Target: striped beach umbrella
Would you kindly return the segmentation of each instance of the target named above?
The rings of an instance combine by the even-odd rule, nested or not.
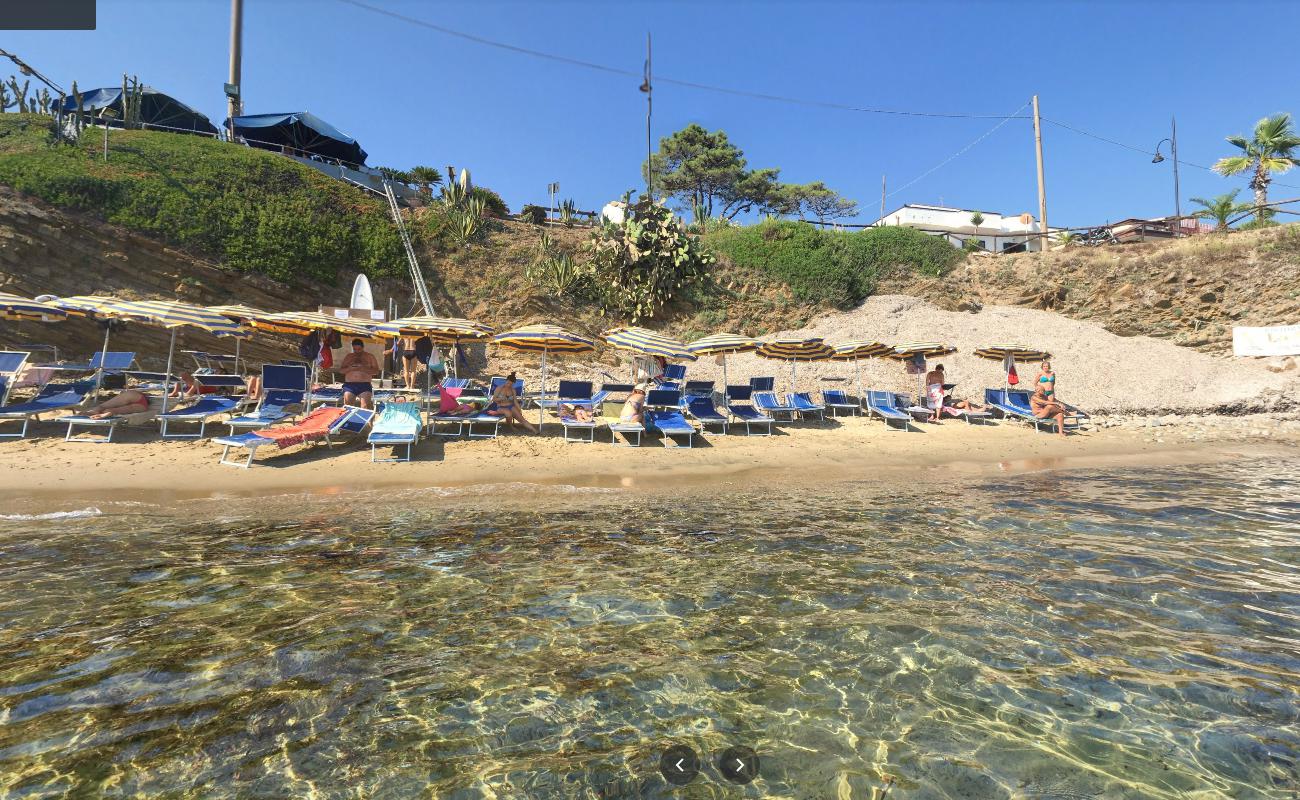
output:
[[[546,360],[548,353],[578,353],[593,352],[596,348],[596,341],[553,325],[541,324],[527,326],[495,335],[493,339],[498,345],[520,352],[538,352],[542,353],[541,370],[541,398],[545,400],[546,374]],[[543,422],[543,408],[539,402],[539,430]]]
[[[88,295],[53,298],[48,303],[74,316],[101,320],[106,330],[101,349],[101,365],[106,358],[112,327],[109,321],[122,318],[121,314],[113,310],[114,304],[124,302],[109,296]],[[90,396],[96,396],[102,382],[103,366],[95,372],[95,385]]]
[[[371,339],[380,338],[371,329],[361,322],[347,317],[337,317],[317,312],[281,312],[250,320],[253,327],[263,331],[296,335],[306,335],[310,333],[332,329],[343,335]]]
[[[1009,358],[1015,362],[1041,361],[1050,358],[1050,353],[1020,345],[1004,344],[997,344],[975,350],[974,355],[981,358],[1005,362]]]
[[[493,327],[474,321],[455,318],[444,318],[428,316],[419,316],[397,319],[368,326],[376,333],[392,337],[427,336],[436,342],[444,344],[454,344],[461,341],[481,341],[490,338],[494,332]]]
[[[834,350],[820,338],[786,338],[762,342],[756,350],[758,356],[769,359],[789,361],[791,365],[791,391],[795,389],[798,360],[809,361],[826,360],[834,355]]]
[[[893,352],[894,347],[876,341],[864,340],[855,340],[833,345],[834,353],[830,356],[830,360],[843,361],[850,361],[854,363],[859,402],[863,400],[863,389],[860,370],[860,360],[864,358],[873,358],[885,356]]]
[[[701,338],[689,344],[688,349],[698,356],[716,355],[722,357],[723,379],[723,394],[725,398],[727,382],[727,372],[726,355],[754,351],[762,344],[759,340],[752,338],[730,333],[718,333]]]
[[[161,327],[171,331],[167,362],[164,377],[162,414],[166,414],[171,387],[170,382],[177,332],[182,328],[192,328],[217,336],[244,337],[250,333],[246,327],[221,314],[200,306],[170,301],[122,301],[111,304],[111,310],[120,318]]]
[[[616,349],[652,356],[661,356],[669,360],[676,361],[682,360],[693,361],[697,360],[697,355],[691,351],[685,343],[671,336],[643,328],[623,326],[610,329],[601,333],[601,339]]]
[[[67,318],[68,312],[58,306],[8,293],[0,292],[0,319],[19,321],[61,321]]]
[[[1050,358],[1050,353],[1020,345],[1010,344],[996,344],[988,347],[980,348],[974,351],[975,356],[985,359],[1002,362],[1007,387],[1011,386],[1010,376],[1016,362],[1042,361]]]
[[[938,357],[956,352],[957,348],[943,343],[931,342],[914,342],[897,345],[888,357],[903,361],[907,361],[920,356],[924,358]],[[925,371],[923,367],[919,378],[920,384],[917,401],[922,404],[926,399]]]
[[[437,344],[451,346],[455,346],[464,341],[481,341],[491,338],[494,332],[493,327],[474,321],[457,318],[443,318],[431,316],[418,316],[398,319],[371,325],[371,329],[378,334],[394,337],[416,337],[427,336]],[[431,393],[432,372],[426,363],[426,395]],[[450,361],[451,374],[456,375],[456,358],[452,357]]]

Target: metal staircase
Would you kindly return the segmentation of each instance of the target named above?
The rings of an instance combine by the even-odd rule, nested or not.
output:
[[[389,182],[384,180],[384,193],[387,198],[390,210],[408,259],[411,278],[413,282],[419,303],[423,308],[424,315],[434,316],[433,305],[427,290],[426,284],[399,207],[396,196]]]

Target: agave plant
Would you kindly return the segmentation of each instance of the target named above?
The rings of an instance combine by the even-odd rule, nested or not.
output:
[[[561,223],[567,227],[573,227],[576,217],[576,203],[571,199],[566,199],[560,204],[559,211],[559,216]]]

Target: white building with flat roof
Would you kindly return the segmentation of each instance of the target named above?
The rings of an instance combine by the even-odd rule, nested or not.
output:
[[[1042,247],[1041,226],[1031,214],[1005,215],[995,212],[917,204],[906,204],[875,222],[873,226],[897,225],[911,227],[932,235],[941,236],[958,248],[963,247],[968,239],[975,239],[984,250],[991,252],[1039,251]],[[978,213],[982,216],[978,226],[972,222],[972,216]]]

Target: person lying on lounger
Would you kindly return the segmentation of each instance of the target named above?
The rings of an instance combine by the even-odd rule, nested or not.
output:
[[[104,419],[115,416],[147,412],[150,406],[148,396],[135,389],[126,389],[105,401],[92,407],[86,411],[86,416],[92,419]]]
[[[221,392],[221,387],[212,386],[208,387],[203,386],[198,383],[191,372],[180,372],[180,381],[172,386],[169,397],[197,397],[204,394],[214,394]]]
[[[1034,391],[1030,398],[1030,404],[1031,410],[1036,417],[1043,419],[1055,419],[1057,423],[1057,431],[1060,436],[1065,436],[1064,417],[1067,412],[1063,405],[1049,394],[1044,384],[1040,383]]]
[[[539,433],[538,429],[525,419],[515,391],[516,373],[512,371],[503,383],[494,391],[491,401],[484,411],[489,415],[501,417],[512,423],[519,422],[532,433]]]
[[[638,385],[633,390],[625,402],[620,415],[620,422],[625,423],[641,423],[642,419],[644,402],[646,397],[646,392],[644,386]]]
[[[982,412],[987,410],[986,406],[967,399],[957,399],[950,396],[944,398],[944,407],[966,411],[973,411]]]
[[[559,408],[562,414],[568,415],[580,422],[592,422],[593,416],[590,407],[581,405],[560,404]]]

